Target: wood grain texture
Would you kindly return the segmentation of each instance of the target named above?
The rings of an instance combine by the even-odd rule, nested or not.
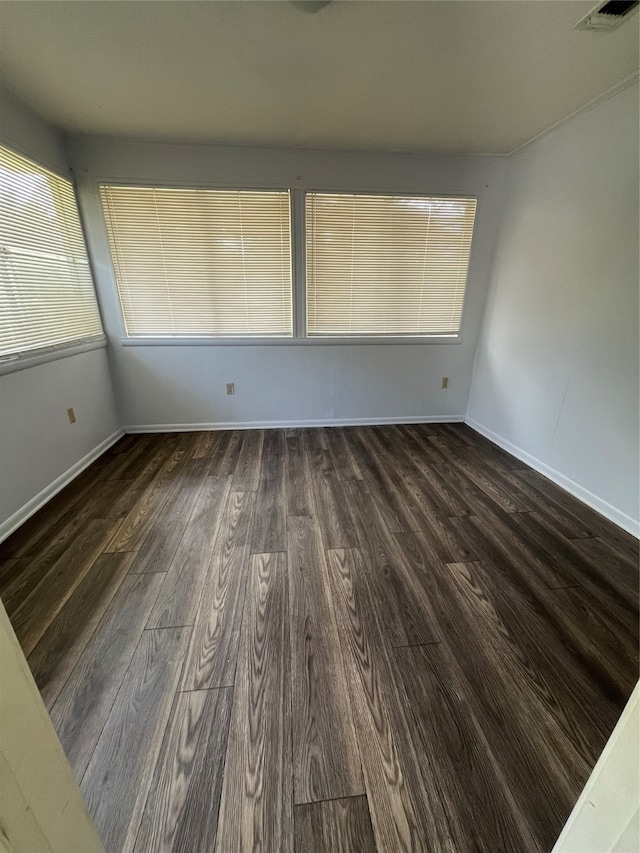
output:
[[[324,436],[334,471],[340,480],[356,479],[361,480],[363,476],[352,449],[348,434],[343,428],[337,427],[324,429]]]
[[[11,617],[37,585],[57,558],[46,552],[42,556],[34,557],[12,558],[12,572],[5,577],[2,587],[2,600],[9,616]],[[64,553],[65,548],[61,548],[60,553]]]
[[[36,645],[100,554],[114,527],[120,523],[107,519],[93,519],[88,521],[82,534],[78,535],[69,547],[44,574],[38,583],[11,615],[12,625],[26,656],[32,652]]]
[[[229,476],[233,476],[236,468],[244,437],[244,433],[240,431],[223,431],[212,452],[209,470],[211,475],[222,477]]]
[[[130,576],[124,579],[119,589],[61,691],[50,712],[51,718],[76,778],[82,778],[133,655],[158,592],[162,578],[152,574]]]
[[[373,614],[366,586],[362,581],[362,559],[357,549],[327,551],[337,621],[365,782],[377,846],[379,851],[416,851],[424,847],[425,837],[420,818],[420,808],[416,800],[417,791],[408,784],[406,762],[412,763],[410,755],[402,755],[402,724],[401,711],[392,688],[391,675],[377,621]]]
[[[216,849],[220,853],[245,853],[270,850],[293,853],[292,808],[291,702],[288,657],[290,652],[289,643],[287,572],[286,554],[252,555],[238,667],[222,794]]]
[[[4,590],[6,587],[19,572],[20,570],[20,565],[19,558],[0,558],[0,589]]]
[[[285,439],[285,472],[287,507],[287,515],[299,516],[306,515],[312,515],[314,511],[313,500],[313,487],[309,468],[301,434],[295,431],[293,435],[287,435]]]
[[[244,434],[242,444],[235,468],[231,487],[233,491],[256,491],[259,483],[264,433],[260,430],[247,430]]]
[[[345,493],[354,513],[359,537],[363,544],[361,551],[366,572],[363,578],[368,587],[370,606],[380,621],[381,630],[390,645],[399,646],[438,642],[439,638],[425,601],[407,569],[395,538],[390,534],[380,513],[378,506],[362,483],[354,481],[344,485]]]
[[[51,708],[88,642],[94,634],[101,619],[128,571],[132,554],[102,554],[97,559],[60,611],[29,656],[28,663],[45,705]]]
[[[422,530],[430,534],[438,551],[440,560],[445,561],[472,559],[472,555],[467,550],[454,536],[433,497],[429,488],[423,485],[420,478],[410,475],[399,461],[403,461],[403,443],[397,441],[397,434],[387,428],[375,428],[363,432],[361,439],[370,452],[372,464],[378,467],[376,478],[385,484],[385,497],[392,497],[391,503],[380,501],[378,488],[370,489],[377,501],[390,531],[396,532]],[[396,439],[396,445],[389,439]]]
[[[105,485],[111,481],[122,481],[135,479],[143,468],[148,464],[150,456],[149,450],[153,447],[157,448],[159,444],[157,436],[149,435],[130,435],[124,437],[132,440],[121,446],[125,449],[112,449],[110,463],[103,468],[102,477]]]
[[[360,428],[353,431],[353,446],[360,469],[363,474],[363,480],[374,499],[388,529],[392,532],[419,529],[419,524],[402,498],[397,487],[397,473],[391,470],[388,461],[388,451],[368,429]]]
[[[251,536],[250,553],[266,553],[286,550],[286,514],[284,438],[282,431],[276,430],[269,430],[264,432],[262,459],[260,469],[255,512]]]
[[[191,460],[185,464],[153,522],[146,536],[141,542],[138,552],[131,566],[130,573],[157,572],[167,572],[176,553],[207,476],[208,466],[206,460]]]
[[[640,548],[638,539],[620,528],[588,506],[579,501],[539,472],[528,469],[517,472],[517,477],[531,485],[549,503],[557,507],[579,521],[592,535],[601,537],[612,544],[624,550],[631,557],[637,559],[640,553]]]
[[[572,551],[578,553],[583,560],[583,564],[588,564],[588,573],[604,574],[612,579],[614,590],[613,595],[628,601],[632,605],[637,600],[639,592],[639,584],[638,559],[628,554],[625,549],[620,547],[618,542],[608,542],[599,537],[581,539],[572,543]]]
[[[437,619],[449,665],[458,676],[468,695],[473,696],[473,710],[491,751],[513,797],[524,817],[532,835],[543,849],[551,848],[589,774],[590,768],[553,717],[555,703],[552,696],[543,692],[535,683],[529,684],[527,660],[523,659],[519,678],[514,677],[513,670],[504,666],[502,653],[508,653],[509,636],[506,630],[502,648],[487,641],[487,636],[494,637],[501,632],[498,626],[490,628],[495,618],[481,590],[471,595],[459,595],[444,571],[423,574]],[[468,573],[470,564],[458,564],[459,571]],[[539,785],[540,778],[544,778],[548,784]],[[421,534],[405,534],[419,539]]]
[[[580,587],[554,591],[549,600],[548,609],[554,611],[549,617],[550,623],[559,625],[562,641],[577,655],[583,658],[594,681],[603,684],[608,696],[617,697],[619,706],[630,694],[638,678],[638,622],[629,614],[628,610],[613,599],[606,603],[607,607],[595,608],[588,593]]]
[[[366,796],[358,796],[345,799],[339,799],[323,802],[297,805],[294,809],[295,833],[295,853],[363,853],[375,853],[376,848]]]
[[[562,581],[561,586],[571,586],[578,585],[589,589],[595,599],[612,596],[626,603],[632,613],[637,608],[638,592],[637,570],[627,574],[620,562],[612,555],[609,565],[602,565],[603,561],[602,555],[594,555],[592,540],[568,540],[556,531],[547,519],[536,513],[528,513],[514,518],[512,522],[519,538],[530,544],[538,553],[540,560],[545,561]],[[591,542],[591,553],[588,549]]]
[[[178,693],[175,698],[135,843],[135,853],[211,853],[215,848],[218,814],[232,702],[232,689],[220,689]]]
[[[158,754],[162,741],[191,628],[170,628],[143,632],[81,784],[81,790],[107,853],[129,853],[133,849]]]
[[[221,519],[228,499],[231,477],[208,477],[198,494],[189,522],[165,577],[159,594],[150,616],[147,627],[152,628],[177,627],[194,624],[214,545],[220,531]]]
[[[423,646],[393,650],[394,674],[410,719],[412,740],[421,759],[421,769],[424,788],[435,787],[434,795],[442,800],[448,820],[438,825],[445,836],[431,841],[436,849],[452,849],[459,853],[494,853],[499,850],[543,851],[530,833],[525,820],[513,801],[473,714],[473,705],[469,703],[459,682],[453,676],[441,646]]]
[[[516,514],[510,515],[488,511],[483,507],[477,506],[478,515],[455,519],[450,519],[450,523],[460,538],[465,541],[469,549],[480,559],[488,561],[497,566],[517,584],[529,588],[561,588],[573,585],[567,578],[563,571],[557,571],[555,565],[547,559],[534,542],[517,536],[513,530],[518,518]]]
[[[315,515],[317,519],[325,548],[353,547],[359,543],[354,529],[352,516],[346,501],[341,483],[333,468],[329,452],[325,449],[326,436],[318,431],[309,430],[304,433],[305,450],[313,486]]]
[[[51,567],[73,546],[77,546],[77,540],[86,534],[86,526],[91,517],[91,508],[94,502],[85,494],[85,500],[78,506],[74,506],[74,501],[69,500],[73,507],[60,517],[58,521],[41,539],[34,534],[31,540],[38,542],[33,547],[33,553],[19,558],[22,562],[18,566],[19,571],[12,575],[2,587],[2,598],[8,613],[11,617],[26,598],[44,578]]]
[[[436,425],[430,424],[420,424],[412,425],[400,425],[403,436],[405,440],[409,437],[421,453],[425,461],[429,464],[436,464],[445,461],[446,457],[429,441],[430,437],[436,434]]]
[[[0,545],[0,557],[5,558],[11,557],[18,558],[33,555],[40,556],[43,550],[51,547],[55,540],[61,537],[68,538],[78,528],[80,519],[84,514],[86,498],[90,503],[95,494],[96,488],[101,479],[102,473],[99,469],[100,459],[79,475],[71,484],[56,495],[4,541]]]
[[[607,739],[603,732],[612,731],[618,716],[616,702],[601,691],[580,657],[572,655],[565,644],[556,640],[550,632],[546,634],[546,642],[540,645],[539,638],[544,630],[543,616],[524,597],[504,588],[500,575],[491,571],[492,567],[481,563],[450,564],[446,577],[449,589],[464,603],[474,623],[482,626],[485,645],[500,661],[502,672],[518,683],[526,679],[537,696],[541,697],[545,712],[563,732],[565,741],[587,766],[594,765]]]
[[[250,492],[231,492],[213,549],[195,622],[182,680],[182,690],[193,690],[216,687],[232,686],[234,682],[249,563],[249,539],[255,507],[255,495]]]
[[[85,775],[109,850],[260,851],[367,849],[374,853],[550,850],[638,676],[638,542],[461,423],[396,426],[156,434],[125,437],[0,546],[0,593],[15,623],[77,779]]]
[[[471,504],[453,487],[446,477],[441,476],[438,463],[430,460],[429,454],[425,454],[424,445],[420,443],[403,427],[396,427],[397,433],[395,446],[399,445],[402,449],[404,464],[403,468],[409,480],[415,480],[424,493],[429,496],[434,511],[440,514],[443,518],[472,514],[473,510]]]
[[[327,569],[319,535],[313,519],[305,516],[288,518],[288,550],[293,720],[294,803],[302,803],[353,796],[364,792],[358,747],[356,743],[337,629],[334,617]]]
[[[188,462],[188,454],[184,449],[178,448],[165,460],[151,481],[144,490],[140,498],[126,518],[123,524],[109,542],[104,550],[111,552],[138,550],[152,528],[165,503],[178,486],[180,469]]]
[[[145,487],[158,476],[162,476],[166,462],[175,452],[179,452],[180,459],[185,462],[190,457],[189,446],[185,445],[180,434],[172,433],[170,434],[155,434],[146,436],[149,441],[147,453],[140,456],[129,466],[128,471],[131,486]]]
[[[192,459],[201,459],[205,458],[212,459],[216,453],[220,444],[228,434],[222,431],[203,431],[197,435],[197,442],[192,455]]]
[[[527,512],[535,508],[534,504],[513,487],[513,483],[506,482],[507,478],[505,474],[485,464],[483,459],[476,458],[471,462],[466,455],[461,456],[452,456],[451,461],[461,474],[473,483],[491,499],[499,508],[508,513]]]

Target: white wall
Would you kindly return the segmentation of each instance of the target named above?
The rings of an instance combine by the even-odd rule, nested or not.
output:
[[[640,755],[640,685],[636,686],[582,793],[551,853],[633,853],[640,849],[639,811],[640,795],[640,772],[638,759]]]
[[[120,427],[105,348],[101,348],[0,376],[0,541],[62,485],[70,471],[77,473],[85,460],[105,445]],[[0,89],[0,142],[62,174],[69,174],[64,151],[59,135],[6,90]],[[66,408],[75,407],[78,423],[71,425],[67,421]]]
[[[513,156],[508,163],[506,196],[467,414],[469,423],[549,475],[625,528],[638,534],[639,371],[638,367],[639,281],[638,240],[638,82],[570,120]]]
[[[365,154],[140,143],[94,138],[75,138],[68,141],[69,160],[74,169],[106,327],[112,347],[111,357],[120,410],[127,430],[202,425],[248,425],[448,419],[462,419],[466,409],[472,367],[501,202],[505,164],[503,158]],[[401,345],[279,345],[122,346],[123,331],[97,187],[99,180],[110,181],[346,190],[368,190],[476,195],[479,202],[461,344]],[[225,382],[235,382],[235,396],[225,396]],[[449,390],[441,390],[441,377],[449,376]]]

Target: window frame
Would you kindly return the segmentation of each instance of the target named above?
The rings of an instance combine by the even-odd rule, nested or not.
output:
[[[78,338],[53,345],[0,356],[0,376],[2,376],[83,353],[107,348],[107,337],[94,269],[81,210],[77,185],[73,172],[70,168],[63,170],[59,164],[55,164],[29,151],[23,146],[6,137],[0,137],[0,147],[5,148],[47,172],[69,183],[73,194],[82,238],[88,261],[88,268],[92,283],[102,331],[100,335]]]
[[[481,199],[478,193],[415,192],[409,189],[390,189],[306,185],[302,186],[286,185],[281,182],[247,183],[236,181],[207,182],[182,180],[178,181],[124,178],[101,175],[92,177],[91,182],[99,211],[101,236],[110,277],[110,286],[117,314],[119,343],[124,347],[270,346],[417,346],[455,346],[463,343],[469,291],[469,284],[465,291],[459,332],[455,335],[381,336],[328,336],[308,337],[306,323],[306,193],[324,193],[368,195],[382,195],[418,198],[476,199],[476,212],[469,259],[468,282],[472,277],[477,225]],[[292,297],[293,335],[288,337],[270,337],[158,336],[135,337],[127,335],[108,236],[105,214],[100,198],[100,187],[106,184],[136,187],[253,191],[289,191],[290,198]]]

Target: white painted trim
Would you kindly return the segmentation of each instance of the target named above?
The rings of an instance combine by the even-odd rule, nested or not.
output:
[[[149,337],[145,338],[121,337],[120,344],[124,347],[166,347],[185,346],[189,347],[218,346],[329,346],[335,347],[356,345],[360,346],[449,345],[458,345],[463,343],[462,333],[450,334],[415,336],[344,336],[340,337],[316,336],[256,338],[174,337]]]
[[[566,116],[531,137],[506,154],[505,156],[509,158],[566,123],[595,107],[614,96],[639,80],[640,76],[640,72],[636,71],[607,90],[586,103]]]
[[[439,415],[435,416],[420,416],[334,419],[299,421],[262,421],[168,424],[129,425],[124,427],[125,433],[189,432],[194,431],[244,430],[257,429],[321,427],[381,425],[392,424],[447,423],[460,423],[464,421],[464,416]]]
[[[120,428],[74,464],[65,472],[39,493],[20,509],[0,524],[0,543],[4,540],[57,494],[119,439],[126,431]]]
[[[623,512],[558,471],[473,419],[468,417],[463,421],[476,431],[491,441],[551,480],[578,499],[617,525],[636,537],[640,537],[640,522]]]
[[[640,694],[640,683],[636,685],[579,798],[553,848],[552,853],[590,853],[597,849],[598,853],[608,853],[621,850],[616,842],[623,835],[631,820],[637,817],[637,807],[634,813],[632,809],[638,801],[637,749]],[[598,842],[587,850],[583,839],[594,837],[594,829],[601,836]],[[624,819],[624,805],[628,808],[627,814],[633,812],[621,829],[620,821]],[[612,840],[604,849],[601,843],[606,835]],[[577,838],[581,839],[575,848]],[[626,785],[631,779],[632,785]]]
[[[107,339],[103,336],[94,340],[67,344],[57,347],[39,351],[30,351],[26,353],[0,357],[0,375],[4,375],[73,356],[98,349],[103,349],[107,347]]]

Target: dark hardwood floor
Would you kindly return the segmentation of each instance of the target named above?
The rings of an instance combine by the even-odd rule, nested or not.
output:
[[[0,593],[108,853],[295,853],[431,851],[435,853],[549,853],[638,678],[638,542],[466,426],[455,424],[126,436],[0,546]]]

